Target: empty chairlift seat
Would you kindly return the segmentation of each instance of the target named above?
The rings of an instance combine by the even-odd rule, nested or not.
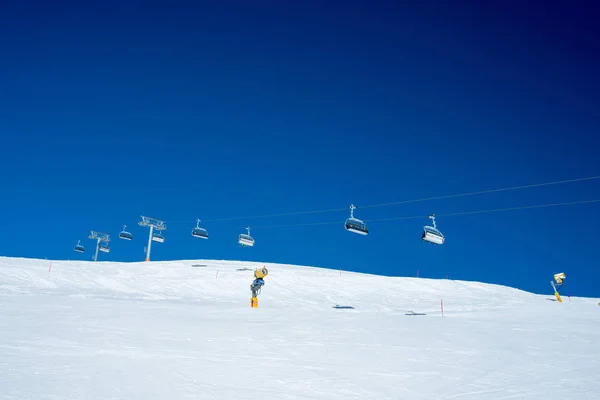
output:
[[[200,219],[197,219],[197,224],[195,228],[194,227],[191,233],[192,236],[197,238],[208,239],[208,234],[206,229],[202,228],[199,227],[199,225]]]
[[[350,216],[345,222],[344,226],[346,230],[355,233],[362,235],[368,235],[368,229],[365,223],[358,219],[353,216],[353,211],[356,207],[352,204],[350,207]]]
[[[353,218],[348,218],[345,223],[345,229],[351,232],[363,235],[368,235],[368,229],[364,223],[360,220]]]
[[[78,252],[82,252],[81,253],[85,252],[85,250],[84,246],[80,244],[80,239],[76,245],[75,244],[74,250]]]
[[[238,238],[238,243],[244,247],[249,246],[254,246],[255,242],[254,238],[251,237],[250,232],[250,228],[248,227],[246,228],[248,232],[247,234],[240,234]]]
[[[159,233],[153,233],[152,237],[152,241],[159,242],[159,243],[163,243],[165,239],[164,236]]]
[[[208,239],[208,234],[205,228],[194,228],[192,232],[192,236],[199,238],[206,239]]]
[[[128,232],[125,230],[126,226],[125,224],[123,227],[123,229],[119,234],[119,238],[126,240],[132,240],[132,234],[129,232]]]
[[[436,215],[432,214],[428,217],[433,220],[433,226],[424,226],[423,228],[422,239],[423,241],[431,243],[435,245],[440,245],[444,243],[445,239],[444,235],[438,230],[436,224],[435,220],[435,216]]]

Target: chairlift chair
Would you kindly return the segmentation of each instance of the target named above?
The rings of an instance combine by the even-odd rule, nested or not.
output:
[[[159,233],[153,233],[152,237],[152,241],[159,242],[159,243],[163,243],[165,239],[164,236]]]
[[[103,244],[101,242],[98,246],[98,249],[103,252],[107,253],[110,252],[110,249],[107,244]]]
[[[254,246],[255,242],[255,241],[250,235],[250,227],[246,227],[246,228],[248,232],[247,234],[240,234],[238,239],[238,243],[244,247],[249,246]]]
[[[83,253],[85,250],[84,246],[80,244],[80,240],[78,240],[78,241],[74,248],[75,251]]]
[[[363,221],[358,219],[353,216],[353,212],[356,208],[353,204],[350,207],[350,216],[345,222],[344,226],[346,230],[355,233],[362,235],[368,235],[368,230],[366,225]]]
[[[125,231],[126,225],[125,226],[124,224],[123,229],[119,234],[119,238],[126,240],[132,240],[132,234],[129,232]]]
[[[204,239],[208,239],[208,234],[206,229],[202,228],[199,227],[199,225],[200,219],[197,219],[197,223],[196,227],[192,229],[191,235],[195,237]]]
[[[440,245],[444,243],[445,239],[444,235],[438,230],[436,224],[435,220],[435,216],[436,215],[432,214],[428,216],[433,221],[433,226],[424,226],[423,229],[422,239],[423,241],[431,243],[435,245]]]

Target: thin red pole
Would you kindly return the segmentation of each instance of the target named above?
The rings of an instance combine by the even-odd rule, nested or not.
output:
[[[443,318],[443,299],[440,299],[441,310],[442,316]]]

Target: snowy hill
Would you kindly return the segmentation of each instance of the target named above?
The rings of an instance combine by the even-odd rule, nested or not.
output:
[[[597,399],[600,392],[600,346],[597,335],[600,330],[600,310],[597,299],[571,298],[557,304],[552,294],[537,295],[498,285],[461,281],[385,277],[300,266],[229,261],[202,260],[138,263],[85,262],[0,258],[0,399],[354,399]],[[259,308],[250,308],[250,289],[254,268],[265,266],[270,270],[259,298]]]

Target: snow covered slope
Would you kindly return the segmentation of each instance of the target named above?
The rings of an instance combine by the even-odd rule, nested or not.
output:
[[[573,298],[557,303],[552,295],[537,295],[501,286],[473,282],[385,277],[298,266],[227,261],[186,261],[138,263],[85,262],[0,258],[0,399],[328,399],[578,399],[599,399],[600,343],[600,310],[597,299]],[[257,309],[250,308],[250,285],[255,267],[269,268]]]

